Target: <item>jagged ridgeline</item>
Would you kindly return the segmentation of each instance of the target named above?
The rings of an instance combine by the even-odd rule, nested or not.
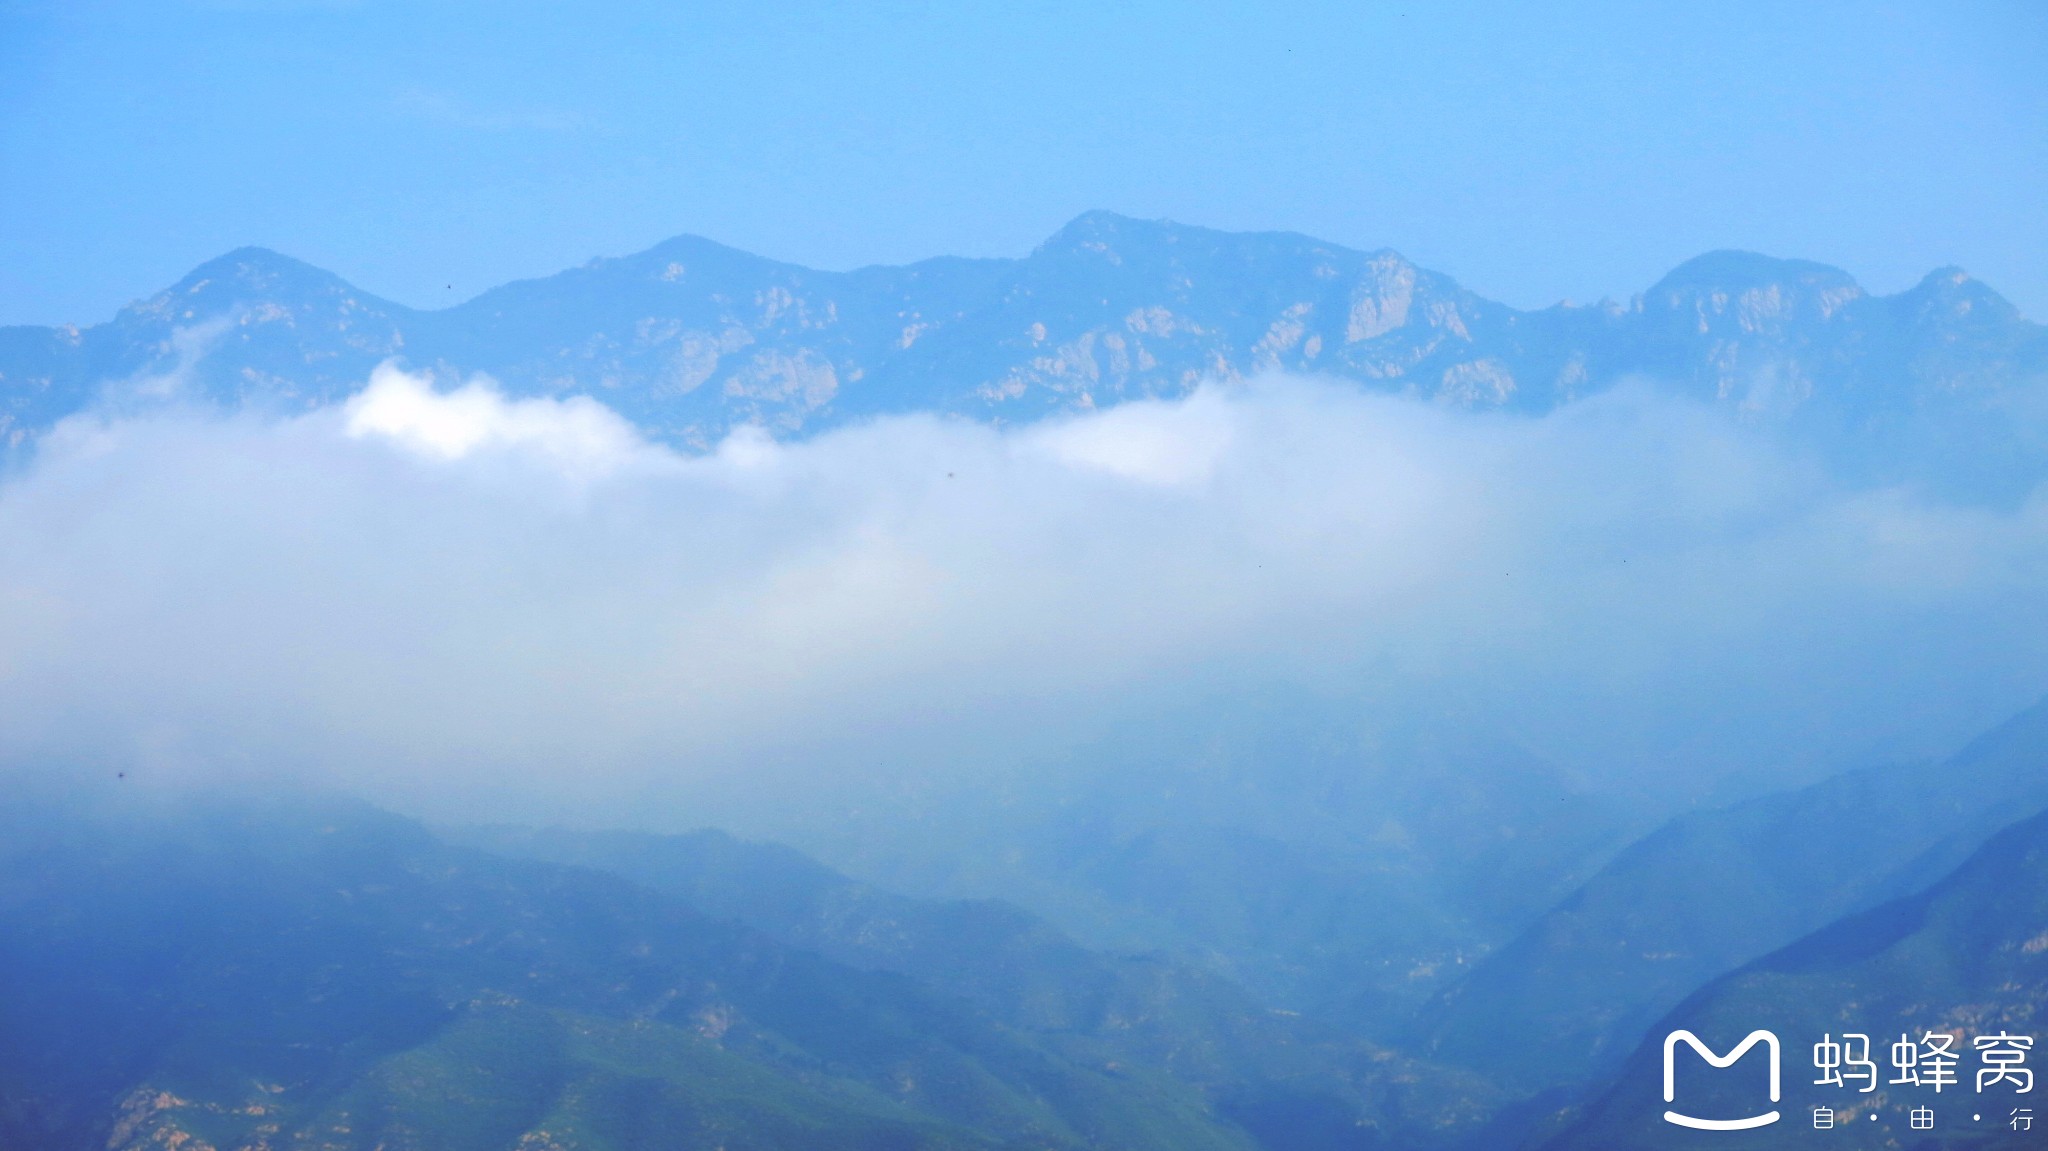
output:
[[[1522,311],[1487,300],[1391,251],[1363,253],[1291,233],[1235,234],[1095,212],[1079,217],[1024,259],[956,259],[831,274],[764,259],[694,237],[490,291],[456,307],[424,312],[374,297],[321,270],[259,248],[233,251],[96,327],[0,328],[0,430],[15,441],[96,400],[107,386],[173,371],[202,399],[286,411],[333,401],[361,387],[372,367],[387,358],[454,374],[488,372],[516,395],[593,394],[665,442],[700,448],[745,422],[788,434],[882,413],[930,411],[1013,422],[1140,397],[1181,395],[1204,379],[1242,377],[1273,369],[1324,374],[1464,408],[1538,413],[1633,377],[1860,445],[1843,459],[2008,492],[2039,471],[2038,419],[2048,408],[2048,337],[1995,292],[1955,269],[1940,269],[1900,295],[1870,296],[1845,273],[1819,264],[1722,251],[1691,260],[1632,300]]]

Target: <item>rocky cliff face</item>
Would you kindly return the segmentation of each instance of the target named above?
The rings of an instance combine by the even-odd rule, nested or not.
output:
[[[1079,217],[1022,260],[949,259],[828,274],[763,259],[695,237],[493,290],[450,309],[422,313],[369,295],[322,271],[259,248],[229,253],[97,327],[0,329],[0,432],[16,442],[102,396],[180,388],[210,402],[288,410],[331,401],[359,388],[373,365],[390,357],[453,374],[489,372],[515,394],[593,394],[670,443],[702,447],[745,422],[796,434],[879,413],[927,410],[1012,422],[1143,397],[1182,395],[1205,379],[1246,377],[1273,369],[1329,375],[1458,407],[1533,413],[1641,376],[1760,419],[1805,421],[1834,434],[1899,422],[1998,423],[2048,411],[2048,336],[1989,288],[1950,268],[1895,297],[1870,297],[1839,269],[1726,251],[1689,261],[1633,301],[1521,311],[1484,299],[1390,251],[1363,253],[1290,233],[1236,234],[1094,212]]]

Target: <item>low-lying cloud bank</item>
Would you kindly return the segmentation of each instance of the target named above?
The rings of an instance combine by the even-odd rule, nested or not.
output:
[[[276,772],[326,775],[407,802],[630,813],[672,785],[787,770],[797,781],[933,770],[1035,754],[1162,699],[1292,683],[1336,712],[1457,714],[1601,779],[1807,769],[1880,755],[1931,753],[2048,689],[2048,501],[2005,512],[1943,505],[1900,490],[1850,491],[1788,447],[1650,389],[1623,389],[1536,420],[1471,416],[1323,382],[1274,378],[1012,430],[923,416],[888,419],[790,444],[741,433],[701,457],[660,448],[593,399],[508,401],[481,380],[449,392],[389,367],[346,405],[280,421],[182,412],[69,421],[0,490],[0,754],[8,761],[165,776]]]

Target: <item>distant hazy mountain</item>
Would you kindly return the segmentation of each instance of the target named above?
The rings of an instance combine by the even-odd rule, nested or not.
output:
[[[1569,1084],[1605,1074],[1638,1042],[1647,1026],[1697,986],[1841,916],[1932,884],[2003,824],[2048,805],[2048,701],[1989,732],[1943,763],[1852,772],[1797,790],[1679,818],[1618,854],[1588,882],[1438,999],[1423,1015],[1421,1048],[1435,1057],[1481,1070],[1510,1084],[1531,1089]],[[1500,1042],[1502,1034],[1546,1037],[1541,1044]]]
[[[1841,920],[1706,986],[1649,1029],[1615,1086],[1545,1146],[1558,1151],[1613,1151],[1693,1147],[1751,1149],[1824,1146],[1943,1148],[2037,1148],[2045,1141],[2040,1090],[2017,1094],[2018,1082],[1997,1082],[1977,1091],[1975,1037],[2004,1033],[2035,1039],[2024,1061],[2037,1077],[2043,1072],[2040,1043],[2048,1038],[2048,811],[1999,832],[1953,872],[1920,894]],[[1782,1121],[1751,1132],[1689,1132],[1662,1121],[1662,1042],[1669,1031],[1688,1028],[1721,1052],[1756,1028],[1769,1029],[1782,1039],[1784,1059]],[[1889,1046],[1904,1032],[1917,1042],[1929,1031],[1956,1034],[1957,1083],[1937,1093],[1931,1086],[1895,1084]],[[1880,1079],[1874,1092],[1814,1083],[1813,1044],[1846,1031],[1870,1035]],[[1717,1072],[1686,1085],[1688,1114],[1730,1117],[1758,1112],[1761,1079]],[[1932,1111],[1932,1129],[1912,1130],[1908,1112],[1917,1106]],[[1834,1111],[1832,1132],[1815,1132],[1812,1113],[1819,1106]],[[2010,1113],[2029,1108],[2036,1125],[2015,1132]]]
[[[9,809],[0,870],[0,1144],[12,1149],[191,1145],[454,1149],[515,1147],[950,1147],[1139,1145],[1244,1148],[1246,1137],[1212,1121],[1194,1093],[1153,1072],[1076,1065],[900,977],[854,971],[607,876],[443,848],[414,825],[365,811],[261,805],[90,823],[46,810]]]
[[[1521,311],[1486,300],[1390,251],[1363,253],[1289,233],[1236,234],[1094,212],[1079,217],[1024,259],[950,259],[829,274],[763,259],[694,237],[490,291],[448,310],[418,311],[371,296],[320,270],[260,248],[233,251],[96,327],[0,328],[0,431],[16,439],[90,403],[106,385],[185,369],[193,391],[212,401],[287,409],[333,400],[360,387],[376,362],[396,355],[418,367],[493,374],[518,395],[590,393],[668,441],[701,446],[744,421],[793,432],[887,411],[931,410],[1015,422],[1140,396],[1181,395],[1202,378],[1243,376],[1272,368],[1323,373],[1464,408],[1537,412],[1639,374],[1746,413],[1858,442],[1845,458],[1892,472],[2001,491],[2041,475],[2048,399],[2048,336],[1992,290],[1951,268],[1894,297],[1870,297],[1844,272],[1812,263],[1725,251],[1693,259],[1630,301]]]
[[[503,853],[603,869],[853,967],[898,973],[969,1002],[1004,1025],[1076,1055],[1156,1067],[1199,1089],[1218,1111],[1270,1147],[1305,1151],[1359,1147],[1387,1137],[1403,1145],[1469,1135],[1506,1098],[1482,1081],[1415,1062],[1291,1012],[1271,1010],[1231,983],[1162,955],[1120,955],[1089,950],[1035,916],[997,900],[915,900],[858,883],[786,847],[742,842],[712,830],[680,835],[474,827],[449,834],[461,841]]]
[[[1107,1029],[1014,1026],[955,990],[903,974],[835,961],[669,895],[586,869],[503,858],[441,844],[416,825],[351,804],[308,800],[54,802],[14,791],[0,807],[0,1146],[15,1151],[97,1148],[318,1148],[438,1151],[639,1148],[1200,1148],[1250,1150],[1262,1102],[1280,1107],[1276,1148],[1416,1146],[1468,1134],[1481,1108],[1461,1081],[1380,1052],[1348,1067],[1353,1106],[1321,1138],[1294,1138],[1288,1095],[1219,1097],[1208,1084],[1100,1040]],[[1261,1055],[1249,1045],[1222,1058],[1265,1063],[1282,1089],[1303,1059],[1282,1047]],[[994,932],[981,936],[975,961],[998,969],[1033,950]],[[1083,1003],[1102,964],[1080,956],[1067,963],[1077,984],[1052,995]],[[1172,1056],[1173,1016],[1127,1021]],[[767,904],[779,896],[768,876],[749,876],[735,897]],[[1213,1007],[1168,999],[1147,1006],[1201,1020]],[[1229,1034],[1234,1042],[1261,1033],[1255,1018]],[[1189,1031],[1187,1043],[1215,1044],[1218,1036]]]
[[[1638,827],[1635,816],[1527,752],[1416,721],[1417,731],[1324,712],[1290,692],[1241,691],[1123,723],[1058,760],[922,786],[910,802],[869,792],[820,800],[779,796],[774,836],[885,888],[923,896],[995,895],[1026,907],[1094,948],[1164,950],[1245,986],[1265,1002],[1383,1042],[1402,1031],[1414,1011],[1487,952],[1509,941],[1592,874]]]

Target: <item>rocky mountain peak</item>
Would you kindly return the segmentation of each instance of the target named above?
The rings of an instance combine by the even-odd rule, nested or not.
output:
[[[1840,268],[1740,251],[1711,252],[1678,266],[1624,310],[1569,308],[1524,312],[1485,299],[1387,249],[1366,252],[1288,232],[1232,232],[1092,210],[1074,218],[1024,259],[943,259],[830,273],[770,260],[694,235],[679,235],[643,251],[492,289],[453,307],[423,313],[378,299],[313,266],[257,247],[229,252],[99,327],[12,331],[0,352],[0,434],[25,435],[71,412],[106,381],[167,368],[178,348],[200,348],[194,386],[225,404],[325,402],[359,388],[377,362],[397,354],[414,366],[493,375],[513,394],[594,394],[662,440],[703,447],[745,422],[790,434],[893,411],[930,410],[1011,421],[1141,397],[1182,395],[1205,381],[1284,371],[1317,373],[1456,406],[1539,413],[1627,378],[1650,379],[1759,418],[1828,409],[1831,426],[1866,429],[1874,419],[1923,421],[1963,397],[1972,411],[2034,411],[2048,388],[2048,336],[1987,287],[1948,267],[1899,295],[1872,298]],[[1984,433],[2000,443],[2033,442],[2001,424]],[[178,333],[208,325],[212,334],[196,342]]]
[[[200,296],[212,293],[235,293],[271,296],[308,294],[320,291],[338,291],[361,294],[340,277],[308,263],[263,247],[249,246],[233,250],[200,265],[158,296]]]
[[[1867,294],[1848,272],[1811,261],[1780,259],[1746,251],[1714,251],[1684,262],[1643,294],[1642,307],[1646,314],[1684,320],[1703,334],[1722,328],[1746,334],[1778,331],[1798,322],[1827,322]]]

